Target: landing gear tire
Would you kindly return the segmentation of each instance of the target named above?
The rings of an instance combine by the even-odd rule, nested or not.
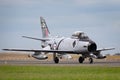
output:
[[[83,63],[84,59],[83,57],[79,57],[79,63]]]
[[[54,61],[55,63],[59,63],[59,58],[57,57],[55,57]]]
[[[93,59],[91,58],[89,58],[90,65],[91,64],[93,63]]]

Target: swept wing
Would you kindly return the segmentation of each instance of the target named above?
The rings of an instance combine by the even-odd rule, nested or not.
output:
[[[76,52],[72,51],[68,51],[56,50],[39,50],[35,49],[33,50],[21,49],[4,49],[2,50],[9,51],[20,51],[33,52],[47,52],[60,53],[60,54],[65,53],[71,53],[71,54]]]

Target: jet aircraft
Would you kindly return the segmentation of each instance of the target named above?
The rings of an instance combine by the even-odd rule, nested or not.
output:
[[[102,51],[115,49],[113,48],[97,49],[97,44],[84,33],[85,32],[80,31],[76,31],[70,36],[72,37],[58,37],[54,36],[56,37],[51,36],[50,32],[48,28],[44,18],[42,17],[40,17],[41,28],[42,32],[42,38],[35,38],[26,36],[22,36],[22,37],[32,39],[41,41],[41,45],[42,49],[36,49],[32,50],[28,49],[4,49],[2,50],[11,51],[19,51],[34,52],[34,54],[32,54],[32,58],[33,57],[37,59],[42,60],[49,58],[47,56],[48,53],[52,53],[53,55],[53,59],[55,63],[59,63],[59,59],[62,59],[62,57],[72,58],[70,54],[81,54],[81,55],[78,60],[80,64],[81,63],[84,63],[82,62],[86,59],[84,58],[89,58],[89,63],[93,63],[93,58],[99,59],[103,59],[107,57],[105,56],[100,53]]]

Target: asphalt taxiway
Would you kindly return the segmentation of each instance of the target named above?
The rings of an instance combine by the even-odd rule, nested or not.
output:
[[[89,64],[89,62],[85,62],[81,64],[79,62],[75,61],[61,61],[57,64],[54,63],[54,61],[46,61],[32,60],[0,60],[0,65],[7,65],[5,64],[14,65],[38,65],[43,66],[41,65],[52,66],[111,66],[120,67],[120,61],[107,61],[105,62],[106,61],[94,62],[93,64]]]

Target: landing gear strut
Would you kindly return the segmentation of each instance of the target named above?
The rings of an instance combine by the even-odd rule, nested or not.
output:
[[[83,63],[84,59],[84,57],[79,57],[79,60],[78,58],[79,63]]]
[[[59,63],[59,58],[58,58],[56,53],[53,54],[53,59],[55,63]]]

